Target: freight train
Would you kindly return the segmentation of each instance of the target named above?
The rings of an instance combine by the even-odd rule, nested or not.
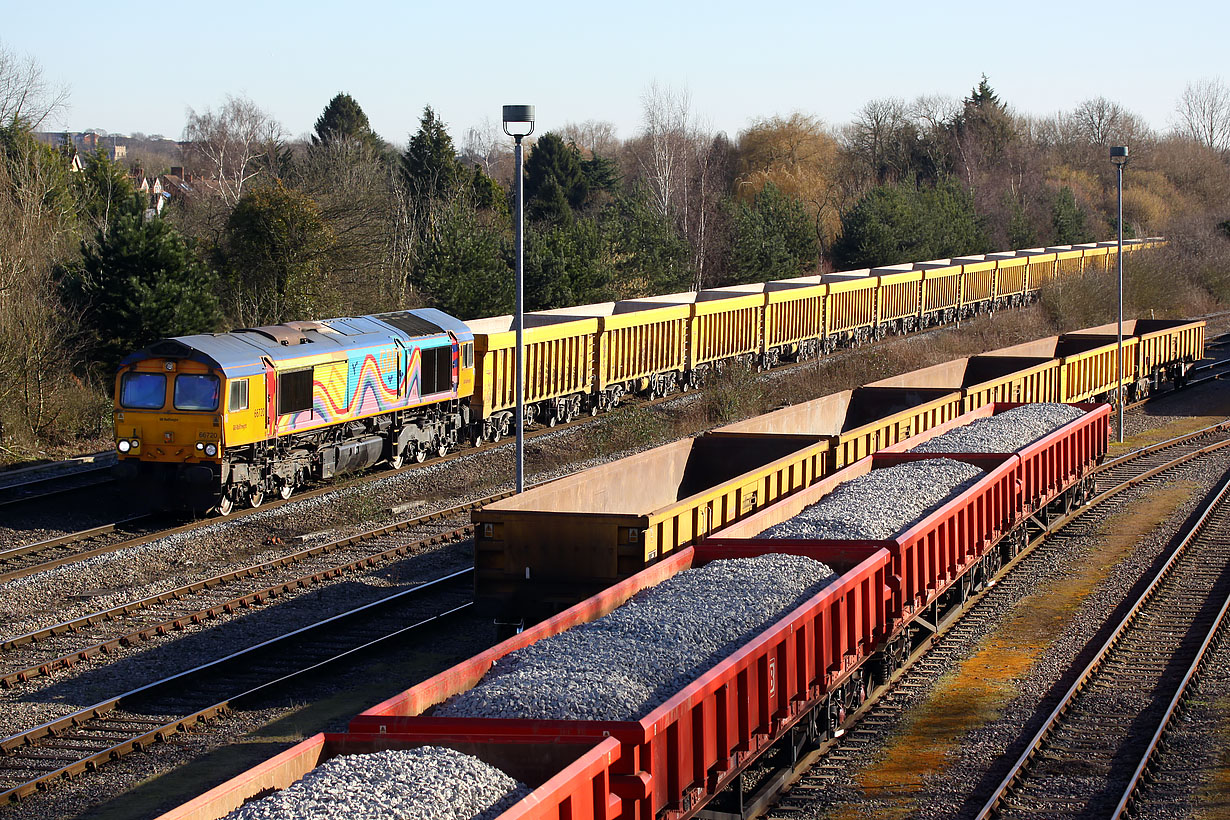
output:
[[[145,496],[167,505],[229,513],[239,504],[258,506],[273,493],[286,499],[301,485],[386,462],[392,467],[446,453],[464,442],[498,441],[514,427],[514,334],[510,316],[463,322],[434,309],[423,309],[367,316],[309,321],[161,340],[123,359],[116,377],[115,432],[119,475],[145,482]],[[734,362],[764,368],[818,356],[834,349],[1025,303],[1055,277],[1112,268],[1117,251],[1113,243],[1045,248],[797,278],[526,314],[526,422],[548,425],[612,409],[629,393],[651,397],[699,386]],[[1157,246],[1161,239],[1125,242],[1125,252]]]
[[[743,774],[775,743],[793,760],[822,740],[844,730],[858,707],[936,633],[938,627],[1022,548],[1025,523],[1046,509],[1068,509],[1086,500],[1092,471],[1106,456],[1110,409],[1104,404],[1079,404],[1076,419],[1012,452],[944,455],[981,467],[983,475],[885,540],[766,540],[762,534],[843,484],[879,469],[938,456],[902,452],[939,433],[1007,410],[1012,406],[993,402],[905,441],[895,451],[862,458],[798,494],[762,510],[712,538],[681,550],[560,613],[354,717],[346,734],[316,735],[164,815],[160,820],[217,820],[247,801],[289,785],[330,757],[428,745],[450,748],[479,757],[524,781],[534,792],[499,814],[500,820],[685,820],[698,816],[723,789],[738,788],[741,797],[725,810],[743,817]],[[753,557],[770,553],[800,555],[825,563],[837,573],[832,582],[666,696],[666,700],[635,719],[455,716],[436,710],[440,704],[471,689],[515,652],[607,614],[641,592],[686,570],[715,560]],[[592,676],[595,658],[576,659]]]

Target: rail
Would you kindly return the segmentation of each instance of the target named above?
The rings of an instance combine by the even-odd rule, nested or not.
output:
[[[44,789],[57,780],[70,779],[212,719],[271,689],[288,686],[306,675],[322,673],[338,663],[408,637],[468,610],[472,602],[449,601],[436,607],[432,613],[406,626],[396,612],[422,606],[421,599],[430,593],[456,596],[460,587],[468,589],[473,570],[466,568],[202,665],[130,691],[0,741],[0,783],[8,779],[12,785],[0,785],[0,802],[15,802]],[[321,653],[326,634],[348,631],[352,640],[343,650]],[[362,622],[365,618],[377,623],[383,618],[396,622],[396,627],[373,630]],[[290,673],[278,668],[278,662],[293,657],[297,663]]]
[[[1078,700],[1108,667],[1108,662],[1121,647],[1125,637],[1131,630],[1150,631],[1141,624],[1150,606],[1169,601],[1161,593],[1164,584],[1174,578],[1184,559],[1190,556],[1195,560],[1202,557],[1193,555],[1194,547],[1199,547],[1208,522],[1217,514],[1225,512],[1225,503],[1230,486],[1228,473],[1214,499],[1208,503],[1197,521],[1192,524],[1147,588],[1132,605],[1109,638],[1102,645],[1048,716],[977,816],[981,820],[1001,815],[1015,792],[1019,792],[1033,770],[1033,763],[1045,745],[1076,712]],[[1223,624],[1230,601],[1227,597],[1206,633],[1199,649],[1187,664],[1186,672],[1178,683],[1166,709],[1111,817],[1118,818],[1124,813],[1140,785],[1142,776],[1170,720]],[[1182,630],[1188,627],[1167,616],[1164,621],[1167,630]],[[1193,591],[1185,583],[1182,592],[1190,595]],[[1230,552],[1229,548],[1223,547],[1223,553]]]
[[[304,575],[280,581],[226,600],[180,613],[173,618],[110,636],[54,658],[3,673],[0,677],[0,687],[11,688],[34,678],[72,667],[81,661],[219,617],[318,583],[443,544],[457,541],[472,535],[472,527],[468,525],[372,553]],[[180,601],[237,582],[400,532],[448,519],[510,496],[510,491],[393,523],[189,584],[0,641],[0,652],[8,653],[56,636],[77,633],[98,624],[121,622],[129,616],[172,601]]]

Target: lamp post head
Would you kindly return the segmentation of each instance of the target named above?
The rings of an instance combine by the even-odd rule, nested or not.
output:
[[[1129,151],[1127,146],[1112,146],[1110,149],[1110,158],[1113,164],[1120,166],[1126,165],[1129,160]]]
[[[533,105],[503,105],[502,110],[503,131],[518,140],[532,133],[534,129],[535,110]]]

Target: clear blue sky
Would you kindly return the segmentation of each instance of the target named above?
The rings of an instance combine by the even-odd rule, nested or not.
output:
[[[69,86],[69,110],[47,128],[181,136],[186,108],[217,108],[228,94],[245,94],[280,121],[291,135],[307,134],[329,98],[343,90],[357,99],[381,137],[403,144],[430,103],[459,142],[466,129],[488,118],[498,126],[502,103],[536,104],[540,132],[570,121],[593,119],[614,121],[622,138],[634,137],[641,119],[641,96],[651,82],[689,90],[700,121],[734,136],[756,118],[798,110],[843,124],[870,98],[940,93],[961,98],[985,71],[1001,98],[1021,113],[1050,114],[1101,94],[1142,116],[1155,128],[1168,127],[1176,100],[1188,81],[1217,76],[1230,83],[1230,62],[1223,45],[1230,14],[1224,2],[1118,2],[946,3],[754,2],[553,2],[319,2],[271,3],[258,0],[176,4],[124,1],[43,5],[25,0],[0,0],[0,43],[17,54],[36,57],[49,79]]]

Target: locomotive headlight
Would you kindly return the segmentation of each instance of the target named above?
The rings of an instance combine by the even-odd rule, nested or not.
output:
[[[198,441],[195,446],[198,451],[204,449],[204,443]]]
[[[130,441],[131,446],[134,450],[140,447],[140,440],[135,438]]]
[[[218,449],[215,444],[210,443],[210,444],[205,445],[204,450],[206,455],[210,457],[216,456]]]
[[[120,440],[117,445],[117,448],[120,453],[128,453],[131,449],[131,443],[127,440]]]

